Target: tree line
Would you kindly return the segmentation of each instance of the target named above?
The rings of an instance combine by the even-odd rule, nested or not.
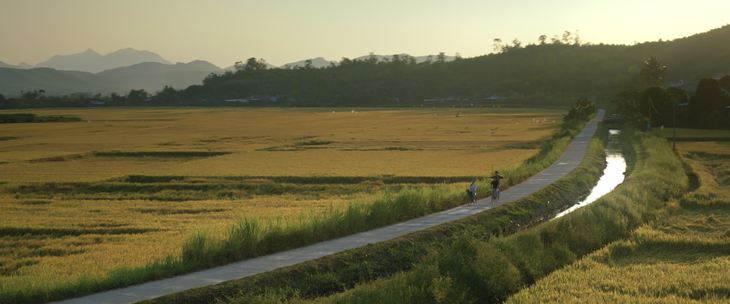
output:
[[[652,56],[643,63],[640,73],[642,82],[648,86],[642,89],[636,87],[624,90],[618,93],[613,101],[617,111],[625,116],[629,121],[648,128],[652,125],[659,126],[672,126],[676,123],[680,127],[690,127],[712,129],[719,129],[730,128],[730,75],[726,75],[718,80],[714,78],[703,78],[699,80],[695,91],[690,94],[680,86],[663,87],[662,80],[669,72],[669,68],[663,65],[658,57]]]
[[[493,96],[510,98],[497,102],[536,106],[569,106],[578,98],[589,98],[600,103],[608,103],[617,92],[640,86],[642,62],[652,53],[673,68],[663,80],[669,82],[685,81],[684,90],[692,90],[699,80],[730,69],[730,25],[711,31],[680,39],[623,45],[590,44],[582,41],[577,32],[565,32],[550,39],[545,35],[539,36],[537,42],[525,44],[516,39],[504,44],[500,38],[494,40],[494,53],[472,58],[463,58],[457,54],[455,61],[446,62],[444,52],[420,64],[410,55],[395,55],[382,60],[373,54],[363,59],[342,58],[338,63],[322,68],[314,68],[310,62],[303,67],[267,69],[264,59],[252,58],[235,63],[236,70],[207,76],[201,84],[177,89],[168,86],[156,93],[133,90],[124,95],[114,94],[107,96],[85,96],[86,100],[97,99],[110,106],[171,105],[197,105],[206,106],[243,104],[225,102],[225,100],[241,100],[256,96],[276,97],[276,103],[269,98],[247,104],[286,106],[404,106],[423,105],[452,106],[461,103],[491,103]],[[80,105],[83,98],[71,95],[58,97],[42,95],[25,95],[10,102],[0,100],[0,108]],[[454,97],[455,101],[440,103],[441,98]]]

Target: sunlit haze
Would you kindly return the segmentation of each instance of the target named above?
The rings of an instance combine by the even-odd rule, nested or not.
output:
[[[322,57],[328,60],[339,60],[343,57],[354,58],[373,52],[380,55],[403,53],[420,56],[443,52],[452,56],[457,52],[464,57],[473,57],[491,53],[495,37],[509,43],[516,38],[524,44],[537,42],[539,36],[545,34],[549,39],[566,31],[577,32],[583,42],[614,44],[676,39],[717,28],[730,22],[730,0],[671,1],[644,0],[586,1],[582,0],[524,1],[456,0],[452,1],[408,0],[335,1],[331,0],[274,0],[270,1],[232,0],[189,1],[155,0],[100,1],[96,0],[0,0],[0,61],[13,65],[23,62],[35,65],[57,54],[68,55],[92,49],[103,55],[125,48],[151,51],[174,63],[205,60],[224,68],[251,57],[262,58],[276,66],[309,58]]]

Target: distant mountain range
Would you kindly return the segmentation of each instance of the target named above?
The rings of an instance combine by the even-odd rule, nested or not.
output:
[[[140,51],[130,48],[126,48],[104,55],[98,53],[91,49],[85,51],[80,53],[68,55],[56,55],[45,61],[33,66],[26,63],[22,63],[15,67],[20,68],[46,67],[59,70],[78,71],[97,73],[106,70],[115,68],[128,66],[143,62],[155,62],[165,64],[172,64],[159,55],[148,51]],[[12,66],[7,66],[0,65],[0,67],[14,67]]]
[[[33,68],[50,68],[58,70],[73,71],[79,71],[92,73],[96,73],[111,69],[130,66],[144,62],[153,62],[170,65],[171,63],[163,58],[159,55],[149,51],[140,51],[130,48],[126,48],[104,55],[102,55],[91,49],[85,51],[80,53],[68,55],[56,55],[45,61],[34,66],[24,62],[17,65],[10,65],[0,61],[0,68],[32,69]]]
[[[203,79],[211,73],[223,73],[227,70],[236,70],[233,66],[222,69],[206,61],[198,60],[187,63],[172,64],[159,55],[149,51],[142,51],[126,48],[104,55],[90,49],[80,53],[68,55],[56,55],[34,66],[24,62],[17,65],[10,65],[0,61],[0,94],[7,96],[15,96],[24,91],[44,89],[48,94],[65,94],[81,92],[109,94],[113,92],[123,94],[132,89],[143,89],[153,94],[168,85],[180,90],[195,84],[202,84]],[[327,67],[338,62],[319,57],[310,59],[314,68]],[[288,68],[305,67],[306,60],[283,64],[280,68]],[[375,55],[379,61],[392,59],[392,56]],[[419,63],[427,60],[428,56],[415,57]],[[353,58],[360,60],[368,59],[369,55]],[[454,60],[454,56],[447,56],[446,61]],[[277,68],[277,67],[267,63],[268,68]],[[431,59],[435,60],[436,56],[432,54]]]
[[[113,92],[123,94],[132,89],[143,89],[149,92],[153,93],[162,89],[167,85],[180,89],[196,84],[202,84],[202,80],[211,73],[218,73],[224,70],[204,61],[194,61],[186,64],[182,63],[171,65],[154,62],[139,63],[131,66],[113,69],[94,74],[89,72],[73,71],[66,71],[47,68],[20,69],[16,68],[0,68],[0,94],[7,96],[19,96],[21,91],[28,91],[42,89],[49,94],[66,94],[80,92],[109,94]]]

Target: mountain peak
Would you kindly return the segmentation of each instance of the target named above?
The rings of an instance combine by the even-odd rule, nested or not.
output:
[[[148,52],[146,51],[139,51],[130,47],[128,47],[126,48],[117,50],[117,51],[111,53],[109,54],[120,53],[126,53],[143,52]],[[108,53],[107,55],[109,55]]]
[[[81,53],[75,55],[82,55],[80,54],[87,55],[96,55],[100,56],[102,55],[90,48],[85,51]]]
[[[48,60],[37,65],[39,67],[47,67],[54,68],[58,70],[69,70],[82,71],[94,73],[116,68],[129,66],[144,62],[155,62],[163,64],[172,64],[160,56],[149,51],[140,51],[130,48],[121,49],[105,55],[101,55],[95,51],[89,48],[85,52],[69,55],[56,55]]]

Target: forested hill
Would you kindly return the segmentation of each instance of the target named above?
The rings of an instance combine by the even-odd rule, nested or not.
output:
[[[211,99],[243,98],[253,95],[287,95],[301,102],[312,102],[336,105],[348,105],[393,104],[396,97],[401,102],[416,103],[426,99],[449,97],[484,98],[494,94],[520,97],[526,102],[554,104],[570,103],[575,96],[608,97],[623,89],[639,85],[638,76],[642,62],[652,55],[656,56],[670,69],[666,82],[683,81],[690,92],[699,79],[730,71],[730,24],[707,32],[669,41],[648,42],[629,46],[625,45],[582,44],[571,38],[527,45],[513,44],[500,45],[500,53],[445,62],[439,60],[418,64],[408,56],[395,55],[389,60],[351,60],[343,58],[337,65],[326,68],[259,69],[255,61],[250,60],[240,71],[206,77],[202,86],[193,86],[180,92],[179,98],[206,98]]]
[[[409,55],[400,54],[384,58],[376,55],[355,59],[345,58],[324,68],[316,68],[312,61],[305,62],[303,67],[283,68],[268,68],[264,60],[253,58],[236,64],[236,71],[212,72],[206,77],[200,74],[189,75],[179,71],[169,74],[178,77],[184,76],[202,80],[202,85],[193,85],[186,88],[170,83],[170,79],[160,77],[144,78],[132,75],[117,75],[119,71],[108,72],[128,80],[127,84],[136,88],[124,96],[112,93],[109,97],[95,96],[107,105],[232,105],[224,100],[248,100],[254,105],[342,106],[405,106],[439,104],[439,99],[458,100],[445,105],[457,105],[465,100],[483,102],[485,98],[511,98],[498,103],[537,105],[573,105],[576,98],[588,97],[597,102],[608,102],[624,89],[641,86],[639,74],[644,61],[653,55],[669,69],[664,83],[675,85],[682,79],[686,91],[694,91],[700,79],[721,76],[730,72],[730,24],[711,31],[669,41],[646,42],[633,45],[611,45],[583,43],[568,32],[549,40],[544,34],[538,43],[523,44],[516,40],[506,44],[495,41],[497,53],[471,58],[449,58],[443,53],[422,63]],[[10,85],[33,76],[36,84],[44,87],[24,87],[23,97],[4,102],[0,94],[0,108],[11,108],[79,105],[90,102],[87,97],[44,97],[45,90],[53,91],[61,80],[65,80],[64,87],[84,92],[107,93],[114,89],[108,86],[101,92],[102,83],[92,82],[79,72],[65,73],[63,78],[54,77],[49,71],[41,77],[30,75],[0,75],[0,86]],[[158,92],[145,91],[145,85],[154,84],[165,89]],[[11,70],[0,67],[0,72]],[[97,88],[81,89],[85,86]]]

